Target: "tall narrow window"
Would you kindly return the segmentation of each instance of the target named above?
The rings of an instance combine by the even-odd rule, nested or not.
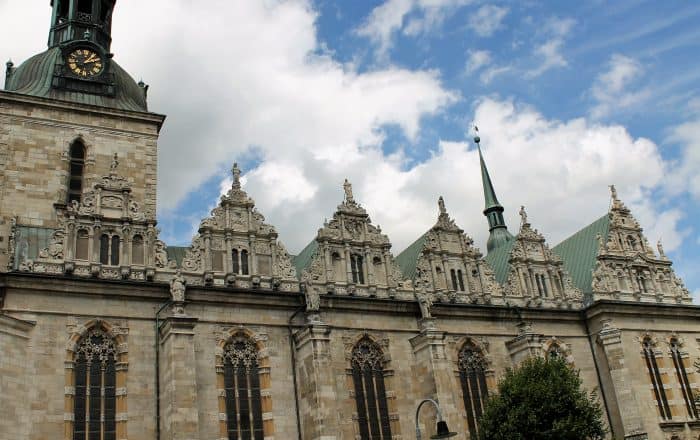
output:
[[[76,239],[76,249],[75,256],[76,260],[88,260],[89,237],[87,231],[83,229],[78,231]]]
[[[113,266],[118,266],[120,259],[120,237],[116,235],[111,237],[111,247],[110,264]]]
[[[249,273],[249,266],[248,251],[246,250],[242,250],[241,253],[241,271],[242,275],[248,275]]]
[[[480,350],[471,343],[467,343],[458,354],[458,363],[460,375],[460,379],[470,435],[471,438],[476,438],[477,432],[477,421],[481,417],[485,403],[488,397],[488,391],[486,383],[485,368],[485,360]]]
[[[650,339],[646,338],[643,342],[643,352],[646,364],[652,385],[654,394],[658,408],[663,419],[670,420],[672,417],[670,409],[659,370],[655,353],[654,347]]]
[[[541,281],[545,297],[547,297],[549,292],[548,293],[547,281],[546,283],[546,278],[542,273],[541,277]]]
[[[384,356],[380,347],[368,338],[364,338],[357,343],[352,352],[352,357],[351,361],[360,436],[364,440],[388,440],[392,439],[384,378],[384,371],[383,366]]]
[[[110,238],[108,234],[103,234],[100,238],[100,263],[105,265],[109,264],[109,256]]]
[[[674,338],[670,341],[671,355],[673,359],[674,366],[679,384],[680,384],[683,396],[689,416],[692,418],[698,418],[698,414],[691,386],[685,368],[679,346],[678,340]]]
[[[353,283],[364,284],[363,257],[359,255],[353,254],[351,256],[351,267],[352,277]]]
[[[68,197],[67,201],[69,204],[74,200],[80,203],[82,194],[84,168],[85,164],[85,147],[80,141],[76,141],[71,145],[70,152],[70,173],[68,189]]]
[[[144,265],[144,241],[142,235],[135,235],[132,240],[132,264],[139,265]]]
[[[258,440],[263,440],[264,436],[263,432],[262,409],[260,387],[258,351],[253,341],[243,335],[234,337],[225,347],[223,356],[224,362],[224,377],[226,400],[227,432],[229,440],[249,439]]]
[[[239,274],[239,253],[237,249],[233,249],[232,252],[232,272],[235,274]]]
[[[116,411],[115,398],[116,374],[115,363],[116,353],[114,341],[100,330],[94,329],[80,340],[76,353],[75,376],[74,423],[73,440],[116,440]]]
[[[544,293],[541,281],[541,277],[540,274],[535,274],[535,279],[539,296],[543,296]]]
[[[456,275],[456,271],[453,269],[451,269],[450,272],[453,290],[458,290],[457,279]]]
[[[457,277],[459,284],[459,290],[464,292],[465,290],[463,274],[461,270],[458,270],[457,273]]]

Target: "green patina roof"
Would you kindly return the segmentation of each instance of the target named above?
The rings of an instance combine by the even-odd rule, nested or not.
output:
[[[178,266],[181,266],[183,260],[189,247],[175,246],[168,246],[166,250],[167,252],[168,260],[175,260]]]
[[[414,279],[419,255],[423,249],[428,233],[426,232],[412,244],[398,255],[395,259],[395,261],[401,270],[405,278],[410,279]]]
[[[599,234],[605,239],[607,238],[610,222],[607,214],[600,218],[563,241],[552,249],[556,253],[562,258],[565,268],[570,275],[575,286],[579,288],[585,295],[591,293],[592,271],[595,266],[598,248],[598,244],[597,235]]]
[[[148,111],[145,95],[143,91],[129,74],[125,71],[112,59],[111,64],[111,71],[114,75],[116,93],[114,97],[57,89],[52,87],[52,83],[55,66],[63,62],[62,55],[60,48],[54,47],[29,59],[16,68],[8,79],[5,87],[6,91],[39,97],[79,103],[123,110],[144,112]]]
[[[292,263],[296,269],[297,277],[301,277],[303,270],[310,265],[314,255],[319,247],[318,242],[314,239],[296,256],[292,258]]]
[[[493,269],[496,280],[503,285],[507,280],[510,269],[509,260],[511,251],[515,243],[514,239],[509,241],[505,242],[500,246],[490,251],[485,259]]]

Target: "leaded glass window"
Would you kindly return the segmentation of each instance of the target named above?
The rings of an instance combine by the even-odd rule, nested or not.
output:
[[[83,183],[83,179],[85,163],[85,147],[80,141],[76,141],[71,145],[70,152],[70,173],[68,189],[68,198],[67,202],[70,204],[73,200],[80,202],[81,200]]]
[[[73,440],[116,440],[116,371],[115,367],[116,353],[114,341],[101,330],[93,329],[79,341],[76,353],[74,376],[75,375],[74,419]]]
[[[383,366],[384,356],[380,347],[368,338],[364,338],[357,343],[352,352],[351,362],[360,436],[364,440],[391,440],[391,432]]]
[[[254,342],[245,336],[236,336],[225,346],[223,355],[224,365],[224,378],[226,403],[227,431],[229,440],[264,440],[261,400],[258,351]]]
[[[482,415],[485,403],[488,397],[488,392],[485,373],[486,367],[486,362],[480,350],[472,344],[468,343],[463,347],[458,356],[458,364],[464,404],[467,416],[468,425],[471,438],[476,438],[477,432],[477,421]]]
[[[653,390],[657,405],[662,418],[670,421],[672,417],[666,394],[663,385],[655,353],[655,348],[649,338],[643,340],[643,352],[645,361],[652,385]]]
[[[677,339],[672,339],[670,343],[671,353],[677,378],[680,385],[688,414],[692,418],[698,418],[698,414],[692,390],[683,361],[678,341]]]

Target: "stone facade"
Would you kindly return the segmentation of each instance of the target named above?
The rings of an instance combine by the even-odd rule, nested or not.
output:
[[[268,224],[240,183],[241,170],[234,164],[232,187],[208,217],[202,220],[192,243],[177,256],[158,236],[156,213],[157,140],[164,116],[0,91],[0,439],[75,440],[77,408],[86,400],[79,371],[85,363],[84,346],[93,335],[105,339],[103,366],[113,361],[113,384],[102,386],[114,393],[114,428],[104,427],[115,440],[140,439],[169,440],[238,438],[229,431],[234,421],[256,430],[255,438],[321,440],[414,439],[416,405],[426,397],[439,401],[445,418],[460,440],[470,438],[483,399],[494,392],[503,372],[530,356],[561,356],[580,373],[585,387],[600,397],[611,434],[618,439],[698,439],[700,426],[695,400],[700,394],[700,314],[659,243],[655,254],[634,217],[614,191],[608,214],[552,249],[521,210],[522,222],[515,238],[507,230],[489,177],[484,179],[493,228],[500,234],[485,257],[450,215],[440,197],[436,223],[410,247],[394,257],[390,239],[372,221],[345,181],[343,200],[306,249],[296,256],[289,255],[273,226]],[[78,141],[85,149],[79,194],[71,200],[71,148]],[[436,413],[426,406],[418,422],[424,434],[433,434]],[[249,419],[240,419],[233,398],[241,405],[255,405]],[[488,177],[482,156],[482,173]]]

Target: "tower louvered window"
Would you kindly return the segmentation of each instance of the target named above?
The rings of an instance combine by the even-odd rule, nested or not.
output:
[[[696,407],[692,390],[683,361],[680,350],[679,344],[677,339],[672,339],[670,343],[671,353],[677,378],[680,385],[683,396],[688,413],[691,418],[698,418],[698,412]]]
[[[227,432],[229,440],[263,440],[264,436],[263,427],[258,355],[258,351],[254,342],[245,336],[237,336],[225,346],[223,357],[224,361],[224,377],[226,400]]]
[[[115,402],[116,374],[115,363],[116,353],[114,341],[100,330],[94,329],[80,340],[76,353],[75,370],[74,426],[73,435],[73,440],[116,440],[116,407]]]
[[[69,204],[74,201],[80,202],[82,194],[84,169],[85,165],[85,147],[80,141],[76,141],[71,145],[70,152],[70,172],[67,203]]]
[[[380,347],[368,338],[364,338],[357,343],[352,352],[352,358],[351,362],[360,436],[364,440],[388,440],[392,439],[389,417],[389,413],[385,387],[383,363],[384,356]]]
[[[651,382],[658,409],[663,419],[671,420],[672,416],[660,373],[654,347],[650,339],[648,338],[643,341],[643,353]]]
[[[476,438],[477,432],[477,422],[483,412],[484,405],[488,397],[488,392],[485,373],[485,361],[483,356],[479,350],[474,346],[470,344],[466,344],[459,353],[458,358],[458,363],[460,375],[460,379],[469,430],[471,438]]]

